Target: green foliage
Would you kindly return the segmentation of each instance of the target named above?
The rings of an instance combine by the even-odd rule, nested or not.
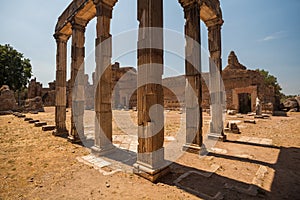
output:
[[[269,73],[268,71],[261,69],[263,70],[257,69],[255,70],[260,73],[264,77],[265,83],[267,86],[271,86],[274,87],[275,91],[275,94],[278,96],[282,96],[283,94],[281,92],[282,88],[281,87],[277,81],[277,78],[274,76],[270,74]]]
[[[24,58],[22,53],[20,53],[12,47],[10,45],[6,44],[7,45],[0,45],[0,87],[3,85],[8,85],[12,90],[16,91],[20,91],[25,88],[32,74],[32,67],[30,63],[30,59]]]

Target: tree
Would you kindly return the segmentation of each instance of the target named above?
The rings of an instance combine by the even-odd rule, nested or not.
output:
[[[4,44],[6,45],[0,45],[0,87],[3,85],[8,85],[12,90],[17,91],[22,91],[26,86],[32,74],[32,67],[29,59],[25,58],[24,57],[22,53],[20,53],[8,44]]]
[[[260,73],[264,78],[265,83],[267,86],[271,86],[274,87],[275,91],[275,95],[279,96],[280,98],[283,94],[281,92],[282,88],[281,87],[277,81],[277,78],[274,76],[270,74],[269,73],[269,72],[265,70],[261,70],[257,69],[255,70]]]

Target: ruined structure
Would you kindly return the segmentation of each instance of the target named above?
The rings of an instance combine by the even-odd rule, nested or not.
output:
[[[0,89],[0,111],[6,111],[15,110],[17,107],[15,96],[14,97],[14,92],[11,90],[10,90],[8,85],[3,85]]]
[[[42,95],[42,85],[41,83],[36,81],[36,78],[32,79],[31,80],[29,83],[28,88],[28,92],[27,99],[31,99],[36,97],[39,96],[41,97]]]
[[[73,108],[76,107],[76,112],[72,112],[70,136],[71,141],[79,141],[79,134],[83,136],[84,86],[84,58],[85,28],[88,22],[95,17],[97,18],[96,32],[96,62],[95,79],[97,83],[95,87],[95,112],[96,116],[95,131],[95,143],[91,151],[97,155],[109,154],[114,147],[112,143],[112,116],[111,103],[112,73],[111,58],[112,50],[110,28],[113,8],[118,0],[74,0],[62,14],[59,18],[56,26],[54,36],[57,42],[56,71],[56,112],[55,116],[56,130],[54,134],[60,136],[68,134],[66,127],[66,87],[66,70],[67,42],[72,35],[71,91]],[[139,23],[138,46],[138,74],[137,81],[138,85],[137,96],[138,124],[138,150],[137,161],[134,166],[135,172],[153,181],[168,171],[164,156],[164,137],[163,98],[162,76],[163,70],[163,0],[138,0],[137,14]],[[185,55],[186,59],[185,69],[186,73],[185,104],[187,121],[186,126],[186,143],[185,148],[199,151],[202,144],[202,110],[201,106],[202,96],[201,90],[200,35],[200,19],[208,26],[208,44],[211,58],[210,67],[212,106],[212,122],[210,126],[211,132],[210,137],[217,138],[224,138],[223,131],[223,122],[221,117],[222,109],[221,103],[223,94],[220,89],[221,55],[221,27],[223,23],[219,0],[178,0],[184,11],[186,43]],[[149,115],[150,108],[155,111],[153,117]],[[79,80],[75,82],[76,76]],[[156,28],[154,32],[152,28]]]
[[[222,73],[222,77],[224,84],[226,92],[226,108],[230,110],[235,110],[240,113],[254,112],[256,107],[256,98],[259,98],[264,109],[271,104],[268,109],[273,110],[274,105],[276,105],[276,97],[274,88],[269,86],[265,84],[264,77],[257,71],[253,70],[249,70],[243,65],[239,62],[237,57],[233,51],[228,55],[228,64],[225,68]],[[207,87],[203,87],[204,97],[203,106],[208,108],[210,99]],[[204,74],[203,77],[208,76]]]

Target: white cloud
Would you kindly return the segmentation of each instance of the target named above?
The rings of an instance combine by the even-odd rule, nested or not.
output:
[[[269,35],[260,40],[261,41],[267,41],[274,40],[278,39],[283,38],[286,32],[284,31],[278,31],[280,32],[276,32]]]

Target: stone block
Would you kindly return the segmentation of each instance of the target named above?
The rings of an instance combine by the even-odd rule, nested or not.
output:
[[[29,120],[29,123],[34,123],[39,122],[39,120]]]
[[[53,125],[44,125],[42,128],[43,131],[50,131],[55,129],[57,127]]]
[[[45,122],[36,122],[34,123],[36,127],[41,127],[45,125],[47,125],[47,123]]]

